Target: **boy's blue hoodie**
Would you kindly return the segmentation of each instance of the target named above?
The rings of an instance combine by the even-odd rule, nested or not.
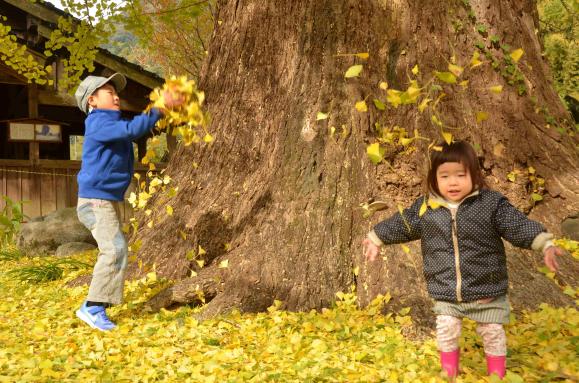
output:
[[[130,120],[121,120],[121,111],[99,109],[95,109],[87,117],[85,121],[85,136],[83,145],[81,169],[77,177],[79,188],[79,197],[86,198],[93,198],[117,201],[123,201],[125,193],[130,183],[133,172],[134,157],[132,142],[150,131],[161,117],[160,111],[153,109],[148,113],[143,113]]]

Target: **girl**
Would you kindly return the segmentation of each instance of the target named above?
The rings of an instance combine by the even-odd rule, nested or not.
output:
[[[375,260],[381,245],[407,242],[420,239],[423,258],[423,267],[429,293],[435,301],[433,310],[437,316],[436,325],[438,346],[440,351],[442,368],[452,380],[458,375],[459,355],[458,342],[463,316],[478,322],[477,333],[482,337],[487,363],[487,374],[498,374],[502,379],[506,371],[506,336],[502,324],[508,323],[510,308],[507,296],[508,284],[505,251],[502,238],[519,247],[543,251],[545,265],[553,272],[558,268],[555,257],[563,253],[561,249],[552,244],[552,234],[547,233],[542,225],[529,219],[511,205],[505,196],[487,188],[473,148],[463,140],[449,144],[441,143],[442,151],[432,151],[431,164],[427,177],[428,198],[420,196],[411,207],[377,224],[363,242],[365,257],[371,261]]]

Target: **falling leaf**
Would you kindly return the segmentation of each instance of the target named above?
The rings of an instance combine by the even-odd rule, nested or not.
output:
[[[480,111],[476,113],[476,122],[479,123],[480,123],[488,119],[489,115],[488,113],[483,111]]]
[[[376,165],[380,163],[384,158],[385,149],[381,147],[379,143],[377,142],[372,144],[367,147],[367,154],[371,161]]]
[[[316,118],[317,121],[322,120],[324,120],[328,118],[328,113],[318,112]]]
[[[456,77],[453,73],[449,72],[443,72],[435,71],[435,76],[442,81],[449,84],[453,84],[456,83]]]
[[[380,81],[379,88],[383,90],[387,90],[388,88],[388,83],[383,81],[381,83]]]
[[[421,102],[418,108],[421,113],[424,112],[424,111],[428,105],[429,102],[432,101],[430,98],[424,98]]]
[[[412,68],[412,72],[415,76],[416,75],[419,73],[419,68],[417,64]]]
[[[363,68],[363,66],[361,65],[354,65],[350,67],[345,74],[345,78],[347,78],[358,77],[361,72]]]
[[[445,141],[448,145],[451,145],[453,137],[453,136],[450,132],[446,132],[442,131],[442,135]]]
[[[385,106],[383,102],[381,100],[377,99],[373,99],[374,105],[375,105],[377,109],[381,110],[385,110]]]
[[[442,121],[440,121],[440,120],[436,115],[432,115],[431,117],[431,121],[435,123],[437,126],[442,127],[443,125]]]
[[[423,202],[420,208],[419,213],[419,217],[421,217],[425,214],[427,210],[427,206],[426,201],[423,201]]]
[[[334,137],[334,135],[336,130],[335,126],[331,126],[329,129],[330,135],[330,137]]]
[[[206,252],[201,246],[200,244],[198,247],[198,255],[200,256],[206,254]]]
[[[208,133],[203,137],[203,141],[207,143],[210,143],[214,141],[214,139],[212,135]]]
[[[166,205],[166,211],[167,215],[172,216],[173,214],[173,207],[169,205]]]
[[[360,101],[356,102],[355,107],[358,112],[367,112],[368,110],[367,105],[364,99]]]
[[[226,259],[222,261],[221,261],[218,266],[220,268],[228,268],[228,260]]]
[[[474,51],[473,56],[470,62],[471,68],[474,68],[483,64],[483,62],[479,60],[480,55],[478,51]]]
[[[404,253],[406,254],[410,254],[410,249],[407,245],[401,244],[401,247]]]
[[[497,86],[493,86],[489,87],[489,90],[494,93],[499,94],[502,92],[503,88],[503,86],[501,85],[495,85]]]
[[[390,104],[396,108],[402,103],[402,101],[401,96],[402,92],[392,89],[388,89],[387,92],[387,100]]]
[[[460,77],[463,72],[464,68],[454,64],[450,63],[449,63],[448,67],[449,71],[457,77]]]
[[[510,57],[514,60],[513,61],[517,63],[520,59],[524,53],[523,49],[519,48],[510,53]]]

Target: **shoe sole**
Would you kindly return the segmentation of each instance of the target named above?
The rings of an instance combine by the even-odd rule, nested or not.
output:
[[[114,327],[110,329],[102,329],[93,324],[91,320],[87,317],[85,313],[79,310],[76,311],[76,316],[91,327],[91,328],[96,329],[103,332],[106,332],[111,330],[115,328]]]

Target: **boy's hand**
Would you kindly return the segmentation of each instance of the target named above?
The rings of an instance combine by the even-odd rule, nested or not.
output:
[[[376,258],[379,252],[380,248],[376,245],[368,238],[366,238],[363,242],[363,250],[365,258],[370,261],[374,261]]]
[[[185,99],[184,95],[182,93],[178,92],[172,92],[168,90],[164,90],[163,97],[165,101],[165,107],[170,110],[180,106],[184,103]]]
[[[564,254],[564,251],[560,248],[556,246],[549,246],[548,248],[544,250],[544,262],[547,267],[550,271],[555,272],[558,270],[558,264],[556,260],[556,256],[560,256]]]

